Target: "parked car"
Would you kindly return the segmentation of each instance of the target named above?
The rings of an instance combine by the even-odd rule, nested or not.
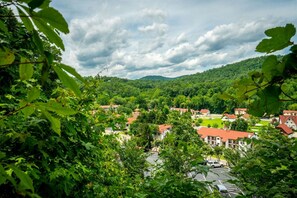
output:
[[[223,197],[230,197],[230,196],[226,187],[222,184],[216,184],[215,187],[220,193],[222,196]]]
[[[209,161],[208,160],[207,165],[213,168],[223,167],[224,165],[223,164],[216,161]]]

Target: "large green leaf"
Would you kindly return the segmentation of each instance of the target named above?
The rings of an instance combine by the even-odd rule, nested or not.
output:
[[[39,18],[33,18],[34,23],[37,27],[52,43],[56,44],[56,46],[62,48],[60,49],[65,50],[63,42],[59,35],[52,29],[49,25]]]
[[[57,74],[59,78],[63,84],[64,85],[72,90],[76,95],[80,97],[81,95],[81,93],[78,85],[75,80],[71,77],[59,67],[57,66],[53,66],[53,68]]]
[[[266,30],[265,33],[268,36],[272,38],[268,39],[264,39],[260,42],[256,48],[256,51],[261,52],[271,53],[289,46],[293,44],[294,43],[289,40],[295,35],[296,31],[294,25],[290,24],[288,24],[284,27],[278,27]]]
[[[39,17],[46,22],[50,24],[50,25],[64,33],[69,33],[68,25],[66,21],[60,13],[56,10],[54,8],[48,7],[48,8],[40,10],[40,11],[36,13],[35,17]]]
[[[28,4],[32,10],[36,8],[41,6],[41,4],[42,6],[44,2],[48,0],[33,0],[28,3]]]
[[[2,49],[0,49],[0,65],[5,65],[12,64],[14,62],[15,58],[15,56],[13,52],[6,48]]]
[[[74,76],[78,79],[83,82],[85,81],[83,77],[79,74],[77,72],[74,68],[64,64],[59,64],[60,67],[69,73]]]
[[[26,118],[33,114],[35,111],[35,105],[30,104],[29,105],[27,101],[21,100],[19,104],[20,109],[21,107],[21,112],[24,116]]]
[[[28,91],[27,94],[27,101],[30,102],[34,101],[34,100],[38,99],[38,96],[39,98],[41,92],[38,88],[34,87]]]
[[[33,41],[37,48],[41,53],[44,53],[43,43],[39,36],[38,32],[34,29],[33,32]]]
[[[276,56],[274,55],[272,55],[267,57],[262,66],[262,71],[267,79],[270,81],[271,80],[275,77],[278,76],[282,76],[285,65],[278,61]]]
[[[46,110],[46,106],[44,107],[41,106],[40,111],[41,109],[42,114],[51,122],[51,126],[55,133],[56,132],[60,137],[61,133],[61,125],[60,120],[54,117]]]
[[[5,23],[4,22],[0,20],[0,30],[4,32],[6,34],[8,34],[8,30]]]
[[[20,7],[17,7],[17,11],[18,9],[19,15],[22,17],[20,17],[24,25],[28,31],[33,31],[34,27],[29,17],[26,16],[28,15],[24,13]]]
[[[7,176],[7,174],[5,170],[2,165],[1,163],[0,166],[0,186],[6,182],[8,174]],[[4,153],[0,152],[0,160],[2,158],[3,154]]]
[[[76,111],[68,107],[62,106],[63,105],[59,103],[51,100],[51,101],[47,102],[49,103],[44,104],[44,107],[49,111],[55,112],[57,114],[61,116],[65,116],[72,115],[77,113]]]
[[[34,193],[33,181],[32,180],[27,174],[15,166],[11,166],[11,168],[19,179],[20,179],[19,187],[22,189],[26,189],[30,190]]]
[[[33,75],[33,64],[29,63],[26,62],[30,62],[28,60],[22,57],[21,60],[21,64],[19,64],[19,71],[20,79],[22,80],[26,80],[30,79]]]
[[[248,109],[249,109],[249,113],[255,116],[261,117],[262,116],[265,114],[268,115],[279,113],[279,111],[281,104],[279,100],[279,96],[281,92],[281,90],[279,86],[269,86],[259,91],[255,96],[253,101],[250,105]]]

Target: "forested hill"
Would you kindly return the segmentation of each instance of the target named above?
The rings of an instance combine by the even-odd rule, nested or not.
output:
[[[201,73],[197,73],[192,75],[182,76],[178,78],[178,80],[189,81],[204,82],[208,81],[233,80],[240,78],[241,76],[245,76],[250,72],[254,70],[260,69],[263,62],[265,58],[265,56],[261,56],[263,57],[259,57],[247,59],[242,61],[222,66],[221,67],[208,70]]]
[[[248,74],[251,71],[256,70],[261,68],[261,64],[262,64],[265,58],[265,56],[260,56],[262,57],[257,57],[248,59],[238,62],[230,64],[225,65],[218,68],[211,69],[203,72],[190,75],[187,75],[174,78],[170,78],[161,76],[146,76],[139,79],[137,80],[158,81],[172,80],[183,81],[192,81],[201,82],[217,80],[232,80],[237,79]]]
[[[261,66],[264,61],[265,57],[258,57],[249,59],[210,70],[204,72],[168,80],[156,80],[159,79],[164,79],[161,77],[153,78],[146,78],[135,80],[131,80],[112,77],[101,77],[93,79],[98,82],[96,88],[93,89],[96,92],[97,102],[102,105],[115,104],[119,104],[132,110],[136,108],[142,108],[146,109],[151,108],[158,108],[163,105],[187,108],[198,109],[206,108],[211,110],[214,113],[221,113],[225,111],[232,112],[233,108],[247,106],[247,100],[240,103],[233,101],[226,101],[221,98],[221,93],[226,93],[235,97],[236,90],[232,87],[235,80],[242,77],[247,77],[248,73],[254,70],[260,70]],[[292,89],[288,92],[290,95],[294,95],[295,89],[293,85],[289,85]]]
[[[146,76],[139,79],[140,80],[152,80],[156,81],[171,80],[175,78],[164,77],[162,76],[152,75],[150,76]]]

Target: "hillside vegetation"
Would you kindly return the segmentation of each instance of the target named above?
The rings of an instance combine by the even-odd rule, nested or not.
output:
[[[104,93],[97,96],[98,103],[104,105],[113,103],[114,104],[119,104],[132,110],[133,109],[138,108],[149,109],[167,106],[170,107],[172,106],[184,108],[200,109],[207,108],[213,113],[220,113],[227,112],[232,113],[234,108],[239,107],[246,107],[248,102],[245,100],[241,101],[233,100],[223,100],[221,94],[224,93],[235,97],[236,90],[233,86],[234,82],[247,76],[253,71],[259,71],[266,57],[262,56],[245,60],[209,70],[204,72],[186,76],[182,76],[174,79],[168,80],[168,78],[158,77],[146,77],[136,80],[130,80],[113,77],[102,77],[88,78],[97,81],[96,92],[99,93]],[[295,95],[296,86],[294,82],[288,82],[288,86],[289,94]],[[286,108],[292,103],[283,103],[282,109]]]

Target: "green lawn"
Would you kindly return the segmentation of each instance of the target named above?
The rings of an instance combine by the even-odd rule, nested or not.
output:
[[[264,126],[268,126],[270,122],[271,121],[264,121],[262,120],[258,123],[261,124]]]
[[[208,119],[203,119],[203,123],[202,121],[201,126],[205,126],[207,127],[209,123],[211,127],[216,123],[217,125],[218,123],[218,128],[223,128],[222,122],[224,122],[219,118],[215,118],[211,119],[207,118]]]

